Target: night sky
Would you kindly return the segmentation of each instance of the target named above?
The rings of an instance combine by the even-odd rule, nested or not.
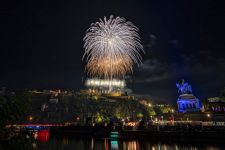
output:
[[[84,52],[83,45],[83,39],[86,30],[92,22],[96,22],[100,18],[111,15],[123,17],[132,22],[139,27],[142,41],[146,53],[143,57],[143,64],[135,67],[133,75],[126,76],[128,87],[136,95],[149,97],[156,101],[162,101],[170,103],[175,103],[178,95],[175,83],[182,78],[187,79],[192,86],[194,94],[201,99],[211,97],[218,96],[220,91],[225,87],[225,5],[223,1],[207,0],[173,0],[157,0],[153,1],[147,0],[113,0],[109,1],[105,0],[74,0],[72,1],[64,1],[60,3],[52,2],[29,1],[25,2],[9,2],[1,5],[1,34],[2,38],[1,42],[0,65],[1,63],[0,85],[15,89],[32,88],[57,88],[78,90],[84,88],[83,81],[86,77],[84,70],[84,62],[82,62],[82,56]]]

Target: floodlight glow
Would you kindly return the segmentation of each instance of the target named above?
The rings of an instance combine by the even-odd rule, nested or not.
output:
[[[108,87],[110,86],[120,88],[124,88],[125,86],[125,81],[123,80],[114,79],[110,80],[102,79],[87,79],[85,83],[86,86],[89,87]]]

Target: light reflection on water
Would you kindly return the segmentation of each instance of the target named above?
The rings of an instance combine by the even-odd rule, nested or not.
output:
[[[48,135],[48,137],[49,141],[41,141],[44,139],[39,140],[38,145],[38,149],[43,150],[72,150],[70,149],[79,150],[221,150],[219,149],[224,150],[225,146],[218,146],[206,144],[185,144],[181,143],[177,144],[173,143],[169,143],[153,142],[149,140],[119,140],[116,138],[83,138],[64,136],[63,135],[52,137]],[[45,137],[42,133],[41,136]]]

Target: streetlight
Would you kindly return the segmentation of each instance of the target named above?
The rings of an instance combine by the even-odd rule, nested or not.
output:
[[[172,114],[172,123],[174,123],[174,109],[171,110]]]
[[[29,121],[32,121],[33,119],[32,115],[31,117],[30,115],[28,118]]]
[[[152,122],[152,115],[150,117]]]
[[[76,118],[76,121],[79,121],[80,119],[80,117],[78,115]]]

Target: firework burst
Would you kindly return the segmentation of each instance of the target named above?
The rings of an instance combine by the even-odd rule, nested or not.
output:
[[[135,63],[138,64],[141,62],[141,58],[140,51],[143,51],[143,48],[141,44],[140,39],[138,32],[138,28],[131,23],[132,22],[127,21],[123,18],[110,16],[109,20],[105,17],[98,22],[92,23],[90,28],[88,29],[84,38],[84,46],[85,50],[84,57],[86,56],[87,63],[86,67],[86,71],[87,71],[89,75],[96,77],[112,79],[113,78],[123,77],[127,72],[132,72],[132,68]]]
[[[128,72],[132,72],[132,67],[131,67],[133,63],[129,58],[125,57],[122,59],[116,59],[111,62],[113,60],[106,58],[102,58],[95,60],[91,60],[87,63],[86,68],[88,74],[92,77],[103,77],[109,79],[113,73],[113,77],[120,77],[127,73]]]

